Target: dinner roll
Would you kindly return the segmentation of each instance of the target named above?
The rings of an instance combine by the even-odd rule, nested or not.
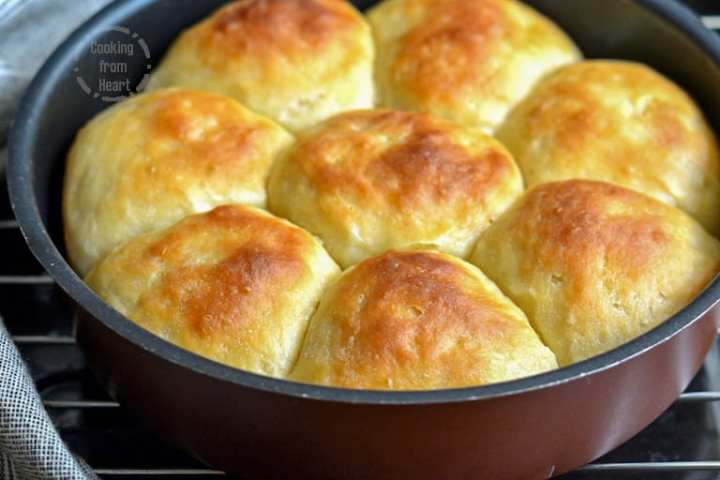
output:
[[[561,365],[566,365],[612,349],[653,328],[689,303],[720,270],[720,243],[685,213],[640,193],[606,183],[581,179],[540,185],[532,189],[484,233],[471,258],[528,316],[532,325],[556,355]]]
[[[277,153],[291,143],[292,137],[275,123],[249,111],[234,100],[214,94],[180,89],[169,89],[136,96],[110,108],[89,122],[79,133],[68,156],[64,187],[63,210],[67,249],[72,264],[82,275],[115,247],[146,231],[166,227],[189,214],[208,210],[217,205],[233,202],[264,206],[266,201],[265,184],[270,167]]]
[[[498,137],[514,154],[530,186],[551,181],[578,178],[601,180],[618,184],[647,194],[659,200],[682,209],[694,217],[713,233],[720,234],[720,163],[716,139],[698,107],[686,93],[670,81],[644,65],[618,61],[588,61],[562,68],[541,82],[528,98],[513,111],[498,133]]]
[[[394,108],[424,111],[467,125],[474,125],[491,132],[504,118],[509,109],[525,96],[539,78],[557,67],[577,60],[582,56],[570,39],[552,22],[529,7],[514,0],[385,0],[369,12],[369,19],[374,29],[378,53],[376,76],[381,104]]]
[[[434,246],[448,253],[466,257],[481,232],[522,193],[522,179],[512,157],[500,143],[479,131],[465,128],[422,114],[383,110],[351,112],[334,117],[301,136],[294,147],[277,161],[271,173],[268,189],[269,208],[321,237],[331,255],[344,267],[389,249],[421,244]]]
[[[534,374],[555,368],[557,364],[553,353],[542,344],[521,310],[510,301],[475,267],[455,257],[431,251],[391,251],[365,261],[348,270],[328,289],[311,321],[299,358],[289,377],[297,381],[351,388],[413,390],[459,387],[503,381]]]
[[[210,359],[235,367],[277,377],[285,375],[296,358],[307,325],[325,285],[339,273],[339,269],[315,238],[303,230],[256,208],[237,205],[226,205],[203,214],[188,217],[168,229],[142,235],[126,244],[101,261],[87,278],[87,284],[112,306],[138,324],[172,343]]]
[[[205,89],[229,95],[253,109],[274,119],[292,130],[299,130],[344,110],[371,107],[374,103],[373,65],[374,49],[370,27],[358,12],[345,0],[238,0],[227,5],[180,35],[151,79],[148,88],[176,85]]]

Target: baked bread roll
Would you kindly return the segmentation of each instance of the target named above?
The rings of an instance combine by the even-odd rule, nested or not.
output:
[[[374,101],[373,65],[374,49],[370,27],[359,13],[345,0],[238,0],[225,6],[208,18],[181,34],[151,78],[148,88],[179,85],[213,91],[233,97],[254,110],[270,117],[292,130],[299,130],[344,110],[373,107]]]
[[[713,233],[720,234],[720,163],[716,138],[694,101],[680,88],[648,67],[635,63],[616,61],[588,61],[565,67],[546,78],[534,90],[512,113],[498,132],[498,138],[512,151],[522,170],[529,186],[551,181],[579,178],[601,180],[614,183],[642,192],[671,205],[679,207],[694,217]]]
[[[79,133],[67,158],[63,203],[66,244],[71,263],[83,275],[114,248],[147,231],[167,227],[186,215],[207,210],[224,203],[240,203],[264,206],[266,201],[265,185],[270,167],[278,152],[290,144],[293,138],[275,123],[251,112],[232,99],[209,93],[179,89],[166,89],[134,97],[110,108],[89,122]]]
[[[319,236],[332,256],[345,267],[389,249],[421,244],[434,246],[445,252],[460,256],[466,256],[483,230],[522,193],[522,179],[512,157],[501,144],[478,130],[469,129],[423,114],[384,110],[350,112],[334,117],[302,135],[293,148],[280,158],[272,170],[268,188],[268,206],[274,213],[289,219]]]
[[[213,360],[235,367],[276,377],[284,376],[295,360],[310,317],[326,284],[339,273],[339,269],[315,238],[301,229],[256,208],[228,204],[203,214],[191,216],[165,230],[142,235],[118,249],[101,262],[87,277],[87,284],[117,310],[146,329],[179,346]]]
[[[297,381],[351,388],[413,390],[459,387],[503,381],[539,373],[557,367],[555,357],[530,327],[525,316],[498,288],[473,266],[452,256],[430,251],[391,251],[365,261],[348,270],[328,289],[311,321],[299,358],[289,377]]]
[[[561,365],[567,365],[610,350],[653,328],[689,303],[720,270],[720,243],[685,213],[640,193],[602,182],[572,180],[541,185],[532,189],[486,231],[478,243],[471,259],[528,315],[531,323],[545,343],[552,349]]]
[[[368,16],[375,33],[377,48],[376,78],[381,105],[400,109],[424,111],[467,125],[473,125],[491,132],[505,117],[508,111],[529,92],[534,83],[551,70],[579,59],[581,54],[570,39],[553,22],[516,0],[386,0],[371,10]]]

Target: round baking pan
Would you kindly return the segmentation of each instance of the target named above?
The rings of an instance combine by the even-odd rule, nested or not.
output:
[[[225,366],[182,350],[143,330],[109,307],[86,286],[64,259],[60,207],[65,154],[78,128],[109,104],[87,92],[76,77],[95,61],[90,45],[122,29],[143,39],[150,54],[127,57],[128,78],[138,84],[151,66],[156,64],[176,34],[225,2],[218,0],[118,0],[87,22],[58,48],[32,82],[10,133],[8,179],[12,205],[30,248],[59,285],[77,304],[79,315],[78,337],[93,367],[115,397],[168,438],[210,465],[251,478],[446,479],[470,478],[499,480],[546,478],[576,468],[613,449],[649,424],[672,403],[698,370],[714,340],[719,319],[720,282],[716,279],[695,301],[649,333],[606,354],[555,371],[514,381],[471,388],[414,392],[361,391],[311,386],[256,375]],[[677,81],[697,99],[716,130],[720,129],[720,42],[689,10],[672,0],[527,0],[567,30],[588,57],[623,58],[645,62]],[[365,1],[355,3],[363,9],[375,2]]]

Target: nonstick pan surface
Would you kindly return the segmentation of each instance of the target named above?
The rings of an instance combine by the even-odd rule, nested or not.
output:
[[[575,468],[607,452],[640,431],[669,406],[694,376],[713,342],[719,320],[720,281],[716,279],[692,304],[647,334],[611,352],[559,370],[519,380],[480,387],[422,392],[389,392],[348,390],[304,385],[255,375],[215,363],[176,347],[138,327],[101,301],[70,268],[63,255],[60,197],[65,154],[78,128],[109,104],[80,86],[78,75],[91,75],[96,61],[90,45],[118,34],[137,34],[146,45],[148,54],[132,56],[127,76],[137,86],[177,34],[225,2],[218,0],[118,0],[86,23],[58,48],[31,84],[10,134],[8,180],[13,208],[31,250],[78,307],[80,341],[99,376],[125,406],[142,416],[159,432],[213,466],[251,478],[456,479],[543,479]],[[697,99],[716,130],[720,133],[720,42],[689,10],[672,0],[525,0],[563,26],[589,57],[623,58],[645,62],[675,80]],[[367,8],[373,1],[358,1],[358,7]]]

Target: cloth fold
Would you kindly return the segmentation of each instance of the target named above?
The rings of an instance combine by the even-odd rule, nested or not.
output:
[[[25,366],[1,319],[0,320],[0,480],[87,480],[96,478],[89,468],[70,453],[60,438],[43,406],[41,399]]]

